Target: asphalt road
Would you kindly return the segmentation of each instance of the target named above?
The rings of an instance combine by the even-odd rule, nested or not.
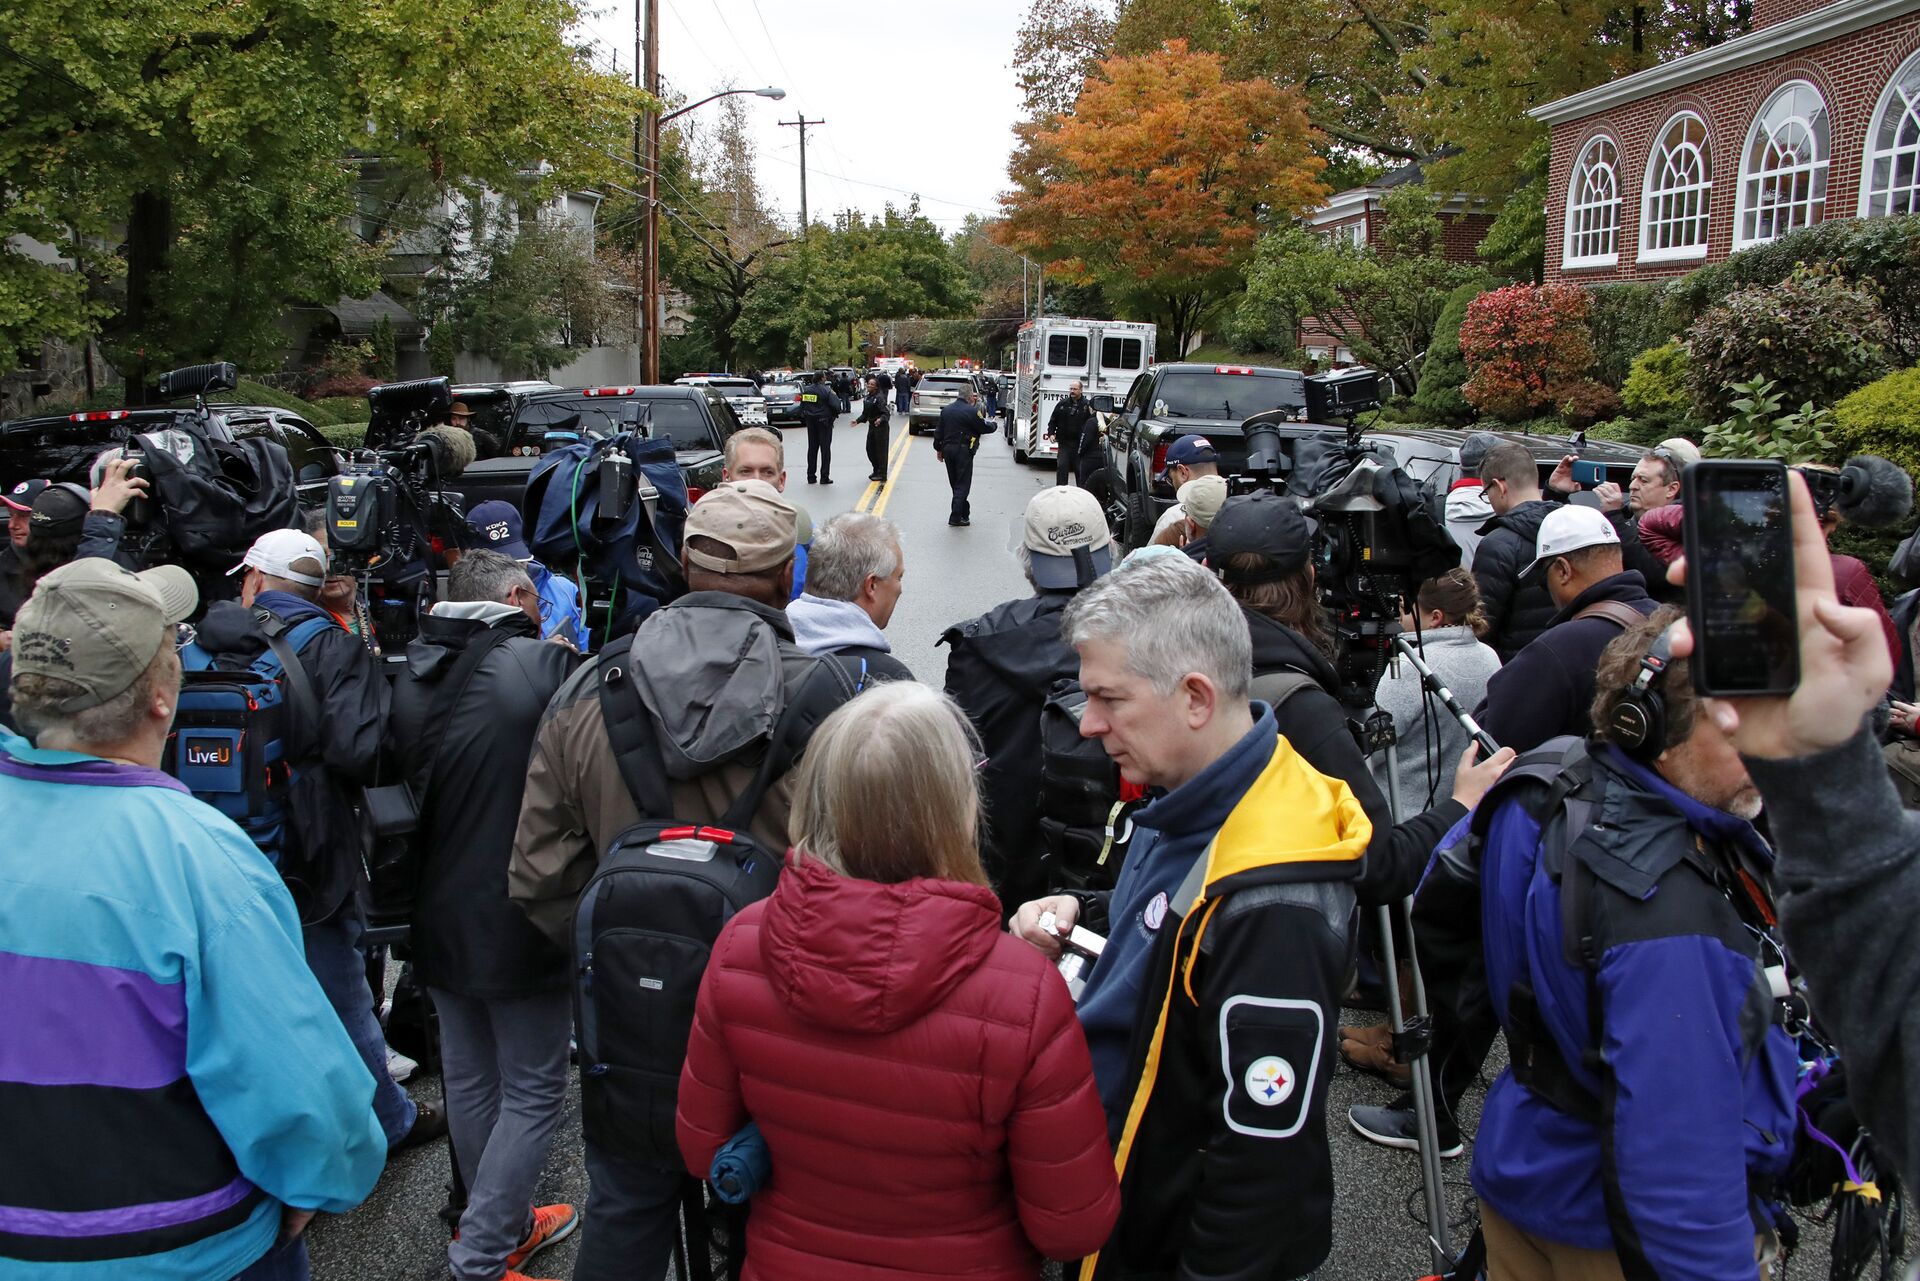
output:
[[[922,680],[938,685],[944,680],[945,652],[934,645],[946,626],[1028,591],[1013,556],[1021,514],[1032,493],[1052,483],[1052,469],[1016,464],[1003,435],[985,439],[977,456],[970,528],[947,527],[949,489],[928,437],[906,438],[904,415],[895,415],[892,479],[885,488],[868,484],[863,429],[844,418],[836,432],[833,486],[805,484],[805,431],[786,430],[788,494],[819,522],[855,506],[886,516],[901,527],[906,563],[904,592],[888,632],[897,654]],[[1329,1123],[1337,1188],[1332,1256],[1316,1275],[1324,1281],[1378,1281],[1419,1277],[1430,1271],[1418,1163],[1413,1154],[1381,1148],[1357,1138],[1346,1124],[1346,1111],[1353,1103],[1385,1103],[1394,1093],[1388,1086],[1341,1067],[1330,1086]],[[309,1231],[314,1275],[320,1281],[428,1281],[446,1276],[444,1229],[435,1215],[446,1199],[447,1149],[441,1144],[395,1158],[368,1201],[346,1216],[322,1216]],[[550,1154],[537,1199],[585,1205],[588,1186],[582,1166],[577,1084]],[[1472,1149],[1444,1168],[1456,1248],[1463,1240],[1473,1212],[1467,1175]],[[1802,1246],[1780,1277],[1825,1278],[1829,1254],[1822,1231],[1804,1221]],[[568,1240],[533,1261],[530,1277],[570,1277],[577,1242]],[[438,1079],[421,1077],[408,1084],[417,1099],[439,1099]],[[1476,1087],[1465,1102],[1464,1129],[1471,1136],[1484,1090]],[[1348,1023],[1375,1022],[1380,1016],[1349,1011]],[[1505,1052],[1499,1047],[1483,1079],[1497,1073]]]

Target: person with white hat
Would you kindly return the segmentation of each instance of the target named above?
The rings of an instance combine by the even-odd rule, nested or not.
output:
[[[1485,702],[1476,716],[1497,743],[1523,753],[1560,734],[1584,735],[1592,729],[1589,716],[1599,655],[1616,636],[1658,607],[1641,573],[1623,568],[1620,535],[1604,513],[1591,507],[1564,505],[1549,513],[1537,532],[1535,559],[1520,573],[1523,578],[1539,569],[1557,610],[1547,629],[1490,678]]]
[[[417,1145],[446,1133],[445,1117],[431,1105],[415,1105],[392,1079],[359,948],[365,924],[354,895],[364,875],[355,805],[361,788],[375,781],[388,722],[390,692],[364,644],[316,602],[327,575],[327,551],[314,537],[298,529],[280,529],[261,535],[229,574],[241,576],[239,600],[212,603],[198,628],[197,647],[217,669],[244,669],[269,648],[269,633],[311,632],[293,651],[321,709],[316,726],[294,725],[289,732],[294,776],[287,795],[292,815],[276,860],[299,913],[309,962],[376,1082],[374,1103],[391,1148]],[[326,619],[324,628],[299,628],[309,619]]]

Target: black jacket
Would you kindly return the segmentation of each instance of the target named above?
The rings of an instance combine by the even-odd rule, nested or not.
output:
[[[1521,571],[1535,560],[1538,527],[1558,505],[1543,499],[1521,504],[1505,514],[1496,516],[1480,527],[1481,540],[1474,555],[1472,571],[1479,586],[1483,608],[1491,627],[1486,639],[1505,663],[1548,627],[1556,609],[1547,590],[1544,573],[1537,569],[1522,578]]]
[[[1627,507],[1606,514],[1619,537],[1624,568],[1641,574],[1649,595],[1659,602],[1684,604],[1684,589],[1668,584],[1666,577],[1667,568],[1645,546],[1640,535],[1637,516],[1633,515]]]
[[[1484,729],[1499,744],[1523,753],[1559,735],[1586,736],[1591,731],[1590,710],[1595,692],[1597,662],[1606,646],[1624,630],[1618,622],[1598,616],[1573,621],[1582,610],[1599,601],[1621,601],[1645,616],[1657,608],[1640,573],[1629,570],[1595,583],[1554,616],[1548,629],[1505,664],[1489,681],[1485,700],[1475,714]]]
[[[1049,417],[1048,430],[1054,435],[1060,458],[1076,460],[1099,447],[1099,436],[1091,428],[1095,421],[1092,407],[1084,397],[1078,398],[1066,397],[1056,403]]]
[[[824,382],[806,384],[800,395],[798,413],[803,424],[810,426],[818,425],[831,427],[838,416],[845,411],[845,406],[830,386]]]
[[[536,732],[548,703],[579,660],[569,649],[539,639],[537,626],[522,613],[491,624],[472,619],[424,617],[393,691],[391,733],[396,759],[403,762],[419,805],[422,864],[413,922],[413,952],[418,978],[425,984],[475,998],[512,998],[555,989],[567,983],[566,956],[535,928],[507,895],[507,869]],[[456,696],[443,685],[471,643],[493,630],[508,637],[489,651]],[[458,697],[449,709],[440,706],[446,697]]]
[[[25,594],[22,590],[22,571],[17,550],[9,538],[0,548],[0,629],[11,629],[20,604],[24,604]]]
[[[876,393],[862,396],[862,409],[858,420],[872,425],[886,426],[891,422],[891,407],[886,390],[883,388]]]
[[[935,450],[943,455],[949,451],[970,453],[977,450],[980,439],[991,432],[991,428],[979,415],[973,404],[957,398],[942,407],[934,434]]]
[[[328,921],[357,889],[364,875],[357,807],[362,787],[378,781],[390,702],[389,688],[362,641],[341,626],[318,633],[298,654],[320,704],[322,722],[316,727],[294,727],[297,757],[314,761],[315,767],[303,769],[289,793],[290,821],[280,866],[303,923]],[[248,663],[267,648],[266,639],[251,611],[234,600],[211,604],[198,628],[198,643],[213,654]],[[288,626],[325,611],[292,595],[267,591],[256,600]]]
[[[1053,683],[1078,676],[1079,658],[1060,636],[1061,616],[1075,594],[1068,591],[1042,591],[1031,597],[1013,601],[947,629],[938,643],[951,646],[945,688],[967,715],[980,736],[985,763],[979,771],[985,813],[983,839],[986,865],[1003,900],[1016,904],[1040,892],[1038,785],[1041,765],[1040,714]]]
[[[1274,710],[1280,732],[1318,772],[1345,781],[1373,824],[1373,834],[1355,891],[1364,904],[1395,903],[1413,891],[1436,843],[1468,811],[1449,796],[1430,809],[1394,825],[1390,806],[1368,766],[1344,706],[1337,701],[1338,677],[1330,661],[1294,630],[1243,606],[1253,641],[1253,671],[1256,678],[1277,672],[1296,671],[1312,678],[1317,687],[1299,690]],[[1442,762],[1450,777],[1452,764]]]

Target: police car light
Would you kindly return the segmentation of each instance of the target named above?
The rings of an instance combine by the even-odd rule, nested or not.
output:
[[[604,386],[602,387],[584,389],[583,395],[589,397],[631,395],[638,392],[639,386]]]
[[[1215,369],[1216,374],[1250,375],[1254,373],[1253,367],[1241,366],[1217,365]]]
[[[80,412],[68,415],[69,421],[80,423],[92,422],[115,421],[130,417],[130,411],[124,410]]]

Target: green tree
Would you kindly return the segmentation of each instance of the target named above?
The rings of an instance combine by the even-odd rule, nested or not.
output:
[[[1451,293],[1465,285],[1485,285],[1485,272],[1475,265],[1450,262],[1442,252],[1443,227],[1435,201],[1420,185],[1397,186],[1385,199],[1385,219],[1379,247],[1326,242],[1305,228],[1294,224],[1263,237],[1248,276],[1247,292],[1240,306],[1243,328],[1270,314],[1300,319],[1310,317],[1342,340],[1359,358],[1386,373],[1404,393],[1414,393],[1421,379],[1421,365]]]
[[[1421,370],[1418,389],[1412,399],[1413,407],[1423,420],[1442,425],[1466,424],[1474,418],[1474,411],[1460,390],[1469,375],[1460,346],[1460,329],[1469,306],[1482,290],[1480,284],[1467,284],[1458,287],[1450,294],[1437,322]]]
[[[369,371],[374,377],[384,380],[395,378],[397,365],[397,340],[391,321],[384,313],[377,319],[370,336],[371,358]]]
[[[573,351],[592,346],[598,333],[611,333],[631,321],[625,305],[609,287],[608,275],[597,263],[585,234],[562,217],[484,217],[482,202],[475,202],[473,249],[464,257],[446,300],[447,318],[464,348],[493,358],[513,376],[540,377],[571,358]]]
[[[222,356],[253,364],[272,359],[284,341],[276,325],[287,304],[363,295],[376,285],[375,255],[359,233],[369,220],[395,220],[359,207],[355,158],[373,159],[394,181],[441,187],[484,183],[503,189],[537,166],[544,185],[581,184],[608,171],[606,151],[623,135],[641,97],[617,77],[597,72],[568,37],[582,14],[573,0],[19,0],[0,34],[0,192],[0,349],[14,350],[48,336],[100,332],[138,400],[147,374],[172,362]],[[31,260],[16,235],[67,248],[73,270]]]

